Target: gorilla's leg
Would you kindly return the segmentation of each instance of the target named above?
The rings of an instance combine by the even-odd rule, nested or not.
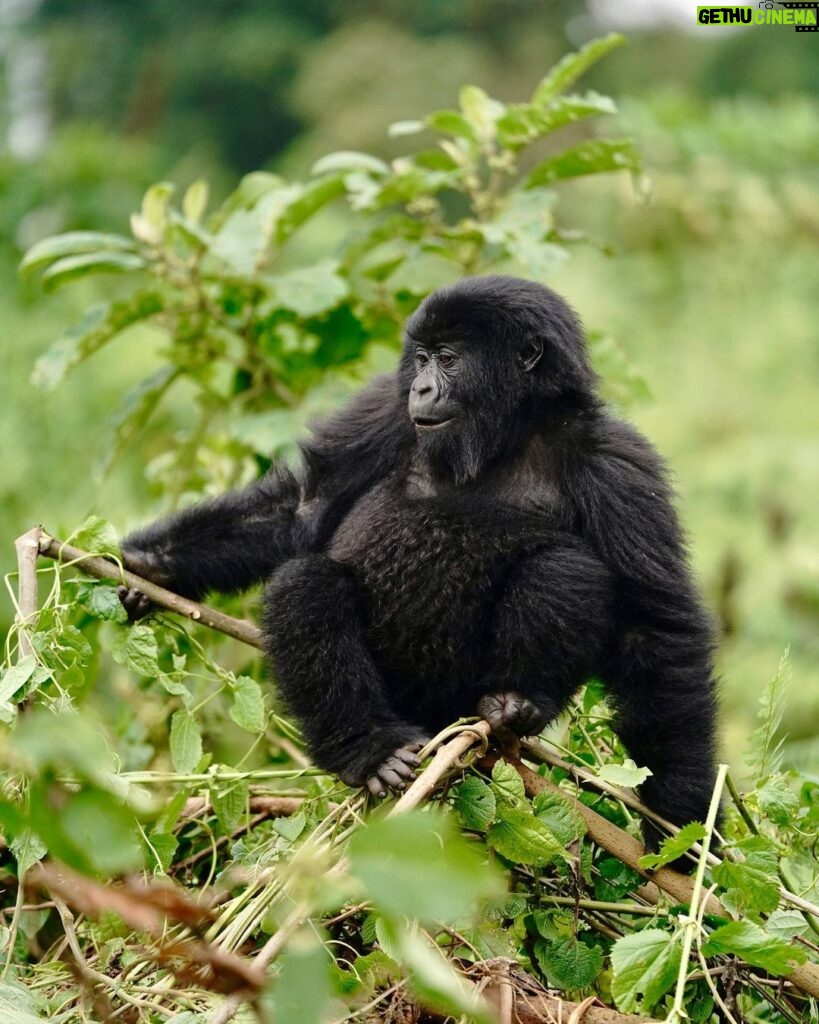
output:
[[[496,608],[493,668],[484,683],[485,694],[478,703],[478,711],[500,736],[537,734],[561,712],[574,692],[598,667],[612,627],[612,582],[607,568],[590,552],[568,541],[531,553],[517,565]]]
[[[340,776],[349,785],[366,785],[374,795],[384,796],[387,789],[403,790],[420,762],[416,753],[426,740],[421,730],[402,720],[391,710],[382,680],[365,643],[365,612],[358,586],[349,568],[323,555],[314,554],[288,561],[276,572],[265,590],[263,616],[264,646],[275,671],[280,694],[302,726],[312,758],[320,766]]]

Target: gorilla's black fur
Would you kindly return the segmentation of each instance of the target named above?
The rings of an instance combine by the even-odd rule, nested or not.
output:
[[[417,763],[415,752],[423,736],[460,716],[482,713],[499,732],[535,733],[558,714],[588,675],[599,674],[617,711],[618,731],[633,758],[653,771],[641,792],[652,809],[677,822],[704,818],[714,778],[715,689],[711,671],[712,633],[691,577],[662,461],[643,436],[600,406],[578,319],[558,294],[533,283],[507,277],[476,277],[440,290],[426,300],[407,323],[405,348],[397,374],[378,378],[302,446],[304,465],[296,474],[278,468],[248,488],[191,508],[129,536],[123,547],[127,566],[191,597],[211,590],[236,591],[266,578],[263,620],[265,643],[283,698],[304,728],[314,761],[352,783],[367,783],[373,792],[402,787]],[[130,611],[145,609],[134,592],[122,595]]]

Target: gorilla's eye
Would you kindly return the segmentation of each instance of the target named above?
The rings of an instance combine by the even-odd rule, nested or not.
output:
[[[429,356],[425,353],[420,351],[416,353],[416,362],[418,366],[423,367],[427,365],[429,361]]]
[[[455,356],[449,353],[441,353],[438,357],[439,366],[440,365],[446,368],[452,366],[455,361]]]

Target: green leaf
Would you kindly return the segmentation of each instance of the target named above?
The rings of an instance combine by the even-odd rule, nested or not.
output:
[[[616,113],[617,109],[613,99],[594,92],[589,92],[582,96],[570,96],[557,99],[547,107],[535,105],[518,105],[509,107],[504,115],[498,122],[498,131],[502,142],[509,146],[521,146],[553,132],[565,126],[593,116]]]
[[[613,971],[611,989],[617,1008],[623,1012],[648,1013],[676,981],[681,959],[681,945],[673,934],[657,929],[646,929],[617,940],[611,950],[611,960]]]
[[[483,140],[487,141],[494,138],[496,132],[495,125],[498,120],[505,113],[505,106],[500,102],[489,97],[483,89],[475,86],[467,85],[460,90],[459,97],[459,104],[464,116],[469,124],[473,126],[478,137]]]
[[[388,137],[397,137],[416,134],[424,130],[426,126],[424,122],[420,120],[403,120],[391,124],[388,128]]]
[[[775,937],[787,941],[795,937],[807,934],[809,926],[802,914],[795,910],[781,910],[777,909],[772,912],[765,923],[765,931]]]
[[[278,308],[290,310],[305,318],[320,315],[335,307],[347,296],[349,288],[347,281],[339,274],[339,263],[334,260],[324,260],[311,266],[292,271],[286,274],[275,276],[265,276],[264,281],[270,290],[271,297],[264,305],[264,312],[271,312]]]
[[[425,119],[426,126],[439,132],[466,139],[473,142],[477,141],[476,131],[471,123],[459,112],[452,110],[442,110],[429,114]]]
[[[22,877],[31,867],[42,859],[48,851],[46,846],[39,837],[29,829],[25,830],[11,840],[9,847],[16,860],[18,879]]]
[[[570,859],[568,854],[561,843],[542,821],[527,811],[510,806],[502,803],[498,809],[500,820],[489,829],[486,839],[486,844],[495,849],[507,859],[515,863],[543,866],[552,862],[557,858]]]
[[[525,180],[524,187],[531,188],[545,185],[557,180],[593,174],[622,170],[637,171],[641,165],[639,155],[632,140],[608,140],[598,139],[586,141],[540,164],[533,169]]]
[[[408,292],[415,295],[426,295],[431,291],[448,283],[452,283],[462,275],[462,270],[455,261],[436,252],[419,250],[408,255],[386,279],[393,292]]]
[[[186,218],[195,225],[199,223],[207,206],[209,191],[208,183],[202,179],[198,179],[191,184],[184,194],[182,202],[182,210]]]
[[[533,805],[536,817],[543,822],[559,841],[563,845],[567,847],[572,842],[586,835],[586,826],[582,817],[570,800],[560,794],[550,790],[545,790],[534,796]]]
[[[614,49],[625,44],[627,38],[615,32],[604,37],[591,41],[582,47],[578,52],[567,54],[550,70],[537,86],[531,101],[537,104],[546,104],[569,87],[597,62]]]
[[[627,408],[634,404],[651,398],[651,391],[645,378],[637,367],[629,358],[619,343],[613,338],[600,332],[590,331],[588,338],[590,359],[594,368],[602,379],[603,390],[606,397],[621,408]]]
[[[132,240],[119,235],[87,231],[78,231],[66,233],[40,241],[29,249],[20,264],[19,270],[22,276],[27,276],[44,266],[62,258],[84,254],[100,255],[114,253],[136,253],[136,248]]]
[[[525,790],[523,781],[520,775],[514,767],[506,761],[499,759],[492,768],[492,788],[500,799],[514,806],[525,801]]]
[[[703,839],[705,835],[705,827],[699,823],[693,822],[683,827],[679,832],[663,841],[658,852],[653,854],[647,854],[639,858],[640,867],[650,870],[654,870],[675,860],[686,852],[694,843]]]
[[[72,280],[95,273],[119,273],[143,269],[148,265],[139,255],[128,253],[111,253],[107,254],[93,253],[65,257],[53,263],[43,274],[41,280],[45,290],[51,291]]]
[[[278,245],[283,244],[300,226],[321,209],[336,199],[344,195],[346,191],[345,177],[342,173],[334,176],[330,175],[318,180],[309,182],[295,199],[287,204],[275,226],[274,238]]]
[[[764,779],[778,771],[782,760],[783,739],[776,739],[783,718],[791,676],[789,661],[789,653],[787,649],[781,658],[776,672],[766,685],[760,698],[757,718],[760,724],[750,737],[745,757],[746,762],[756,779]]]
[[[576,991],[590,987],[602,969],[603,963],[603,952],[597,947],[588,946],[574,938],[551,941],[541,938],[536,941],[534,951],[538,965],[551,986],[564,990]]]
[[[154,871],[158,867],[163,873],[168,873],[173,862],[179,843],[178,838],[171,832],[152,832],[146,840],[150,847],[145,850],[149,856],[159,861],[157,866],[149,861],[148,867]]]
[[[627,758],[622,764],[610,762],[600,767],[598,771],[599,777],[610,784],[629,788],[639,786],[649,777],[653,774],[647,767],[638,767],[633,760]]]
[[[746,914],[755,919],[774,910],[779,903],[778,852],[776,847],[771,841],[760,835],[755,835],[737,843],[728,848],[742,859],[734,860],[726,859],[712,870],[713,879],[724,887],[731,905],[741,914]]]
[[[195,769],[202,757],[203,748],[199,725],[195,718],[185,709],[179,709],[172,715],[170,734],[170,749],[171,759],[176,771],[182,774],[190,773]]]
[[[786,975],[790,973],[794,963],[803,963],[806,958],[804,949],[790,944],[777,937],[770,935],[757,924],[745,920],[731,922],[716,929],[708,938],[702,949],[703,953],[706,957],[722,954],[733,954],[748,963],[776,975]]]
[[[132,670],[139,675],[154,678],[160,674],[158,663],[159,652],[156,638],[152,629],[147,623],[137,623],[132,625],[118,627],[110,633],[109,648],[110,654],[117,663]]]
[[[294,843],[303,832],[306,826],[307,821],[306,814],[301,811],[289,817],[279,817],[273,820],[272,824],[275,831],[290,843]]]
[[[479,831],[485,831],[494,819],[496,811],[496,799],[490,787],[482,780],[474,776],[469,776],[458,786],[454,806],[460,815],[464,827]]]
[[[259,684],[251,678],[246,676],[238,676],[233,687],[233,701],[229,714],[233,721],[243,729],[249,732],[256,733],[262,732],[265,726],[267,718],[262,690]]]
[[[59,827],[76,852],[74,859],[75,866],[82,867],[86,864],[105,874],[113,874],[140,869],[143,863],[142,846],[133,813],[115,795],[93,788],[87,788],[69,795],[66,802],[57,813]]]
[[[99,459],[97,470],[102,476],[108,472],[116,457],[135,435],[141,431],[169,387],[178,377],[180,373],[179,367],[169,364],[158,369],[152,374],[140,382],[126,394],[119,408],[109,420],[105,450]]]
[[[160,182],[149,186],[143,198],[140,213],[131,215],[131,226],[134,236],[141,241],[153,246],[159,245],[162,241],[163,233],[167,223],[170,200],[175,188],[174,184],[167,182]]]
[[[209,794],[218,822],[223,834],[230,836],[236,829],[247,811],[249,794],[249,785],[247,781],[243,780],[229,782],[219,779],[218,774],[209,785]]]
[[[313,933],[306,929],[289,941],[281,959],[281,965],[273,985],[273,1019],[279,1024],[321,1024],[328,1018],[326,1013],[331,997],[329,969],[331,962],[325,947]]]
[[[70,535],[69,540],[72,545],[93,554],[102,554],[120,557],[120,549],[118,535],[116,529],[108,520],[96,515],[91,515],[85,521],[81,527]]]
[[[78,603],[92,616],[99,619],[123,624],[127,623],[127,614],[118,596],[116,587],[106,583],[82,584],[78,587],[77,596]]]
[[[780,826],[786,827],[793,821],[793,815],[797,812],[799,805],[797,796],[790,787],[788,780],[780,774],[769,776],[763,783],[758,784],[752,795],[760,810],[769,820]]]
[[[37,661],[34,655],[27,655],[19,661],[6,669],[0,677],[0,705],[10,702],[17,693],[31,678],[37,666]]]
[[[160,312],[163,307],[163,299],[159,294],[143,292],[127,300],[111,303],[104,303],[93,306],[79,324],[72,328],[51,347],[36,363],[32,379],[37,386],[47,389],[55,387],[71,369],[98,351],[127,328]]]
[[[312,175],[320,175],[344,171],[361,170],[381,176],[389,174],[390,170],[389,165],[382,160],[362,152],[352,151],[339,151],[327,155],[318,160],[311,169]]]
[[[355,833],[351,841],[349,851],[352,872],[362,883],[368,895],[380,910],[396,915],[429,920],[449,920],[469,915],[480,899],[497,894],[501,891],[500,879],[484,860],[479,851],[469,845],[451,824],[433,813],[414,812],[373,823]]]

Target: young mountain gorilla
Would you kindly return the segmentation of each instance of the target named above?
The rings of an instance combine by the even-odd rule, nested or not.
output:
[[[646,439],[600,406],[578,319],[559,296],[538,284],[507,277],[476,277],[440,290],[425,300],[407,324],[404,352],[396,375],[381,376],[302,445],[304,466],[296,473],[277,468],[248,488],[196,506],[130,535],[122,546],[127,567],[191,598],[214,590],[237,591],[266,578],[263,620],[265,643],[284,701],[300,721],[315,763],[380,796],[410,781],[424,737],[460,716],[479,714],[499,733],[536,734],[564,708],[574,692],[592,673],[602,677],[617,713],[618,731],[633,758],[653,771],[641,794],[654,811],[678,823],[705,817],[714,777],[715,687],[711,676],[711,631],[691,578],[662,463]],[[123,590],[120,596],[133,617],[149,608],[141,593]]]

